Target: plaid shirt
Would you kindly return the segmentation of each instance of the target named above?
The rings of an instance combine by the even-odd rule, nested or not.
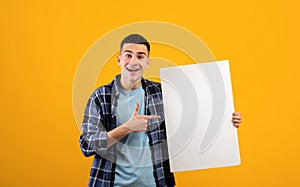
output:
[[[116,83],[117,76],[111,83],[98,88],[91,96],[89,99],[86,107],[82,124],[82,134],[80,137],[80,149],[86,157],[94,155],[94,158],[90,174],[88,187],[112,187],[114,184],[114,179],[116,164],[115,146],[107,147],[107,132],[115,128],[116,128],[116,118],[115,113],[119,94],[118,87]],[[145,79],[140,80],[145,91],[145,115],[160,115],[161,119],[148,120],[148,130],[147,130],[151,152],[155,180],[157,186],[175,186],[175,180],[173,175],[170,171],[168,150],[167,148],[166,133],[161,88],[159,83],[152,82]]]

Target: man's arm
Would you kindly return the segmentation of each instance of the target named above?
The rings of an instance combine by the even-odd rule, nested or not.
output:
[[[97,153],[97,154],[106,153],[107,149],[107,132],[102,123],[103,120],[100,114],[101,109],[100,108],[95,99],[96,98],[94,94],[89,98],[89,99],[85,109],[83,121],[81,127],[82,133],[80,137],[80,148],[85,157],[86,156],[91,156]]]

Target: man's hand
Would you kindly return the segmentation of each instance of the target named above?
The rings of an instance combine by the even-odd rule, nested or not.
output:
[[[232,113],[232,122],[234,126],[238,128],[239,127],[241,122],[242,122],[242,118],[241,120],[242,116],[241,113],[237,112],[233,112],[235,113]]]
[[[147,129],[147,124],[149,119],[159,119],[162,117],[155,115],[139,115],[138,113],[139,107],[139,103],[136,103],[136,106],[134,111],[133,112],[131,118],[123,125],[131,131],[134,132],[146,131]]]
[[[136,132],[145,131],[147,130],[147,123],[149,119],[160,119],[160,116],[154,115],[139,115],[138,112],[139,108],[139,104],[137,102],[135,109],[132,114],[132,115],[128,121],[112,130],[107,133],[107,147],[109,147],[111,146],[121,139],[127,135],[132,132]]]

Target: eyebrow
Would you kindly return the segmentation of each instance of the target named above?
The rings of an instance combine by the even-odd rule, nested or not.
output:
[[[125,50],[122,52],[126,52],[133,53],[131,50]],[[142,54],[146,55],[146,53],[144,52],[137,52],[137,54]]]

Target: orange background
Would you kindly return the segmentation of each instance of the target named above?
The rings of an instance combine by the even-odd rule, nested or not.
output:
[[[263,187],[300,186],[300,156],[299,135],[300,129],[297,117],[299,101],[298,77],[300,40],[299,9],[300,4],[297,0],[249,1],[228,0],[224,1],[192,1],[188,0],[177,3],[173,1],[97,1],[56,1],[36,1],[32,0],[24,1],[1,1],[0,11],[1,17],[0,70],[1,84],[1,147],[0,162],[1,168],[0,187],[35,186],[51,187],[56,186],[86,186],[92,159],[83,157],[79,149],[78,139],[80,132],[74,119],[72,108],[72,90],[74,75],[81,58],[94,41],[113,29],[126,24],[143,21],[158,21],[169,22],[186,28],[202,39],[211,50],[218,60],[229,59],[231,63],[231,71],[236,110],[243,113],[243,124],[239,131],[240,146],[242,162],[241,166],[176,173],[177,186],[207,186],[211,187],[228,186],[232,187],[239,186]],[[100,83],[110,81],[101,79]]]

